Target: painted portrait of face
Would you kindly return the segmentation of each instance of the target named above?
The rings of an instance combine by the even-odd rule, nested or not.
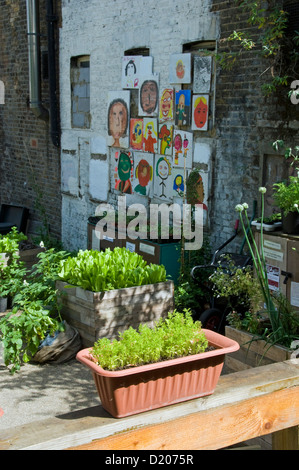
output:
[[[167,179],[171,172],[171,171],[168,160],[165,158],[160,158],[157,163],[156,172],[159,177],[164,180],[165,179]]]
[[[115,99],[110,103],[108,111],[108,134],[114,138],[114,142],[113,146],[116,147],[120,146],[119,140],[126,135],[127,131],[128,121],[128,113],[127,104],[121,99]]]
[[[142,84],[140,91],[140,105],[143,112],[147,115],[151,115],[155,113],[158,102],[158,86],[155,80],[145,80]]]
[[[205,99],[202,95],[195,100],[194,104],[193,113],[193,117],[196,128],[201,129],[202,129],[206,126],[207,122],[208,114],[208,106],[206,98]]]
[[[177,63],[176,68],[176,74],[179,79],[183,79],[185,74],[184,65],[182,61],[183,60],[179,60]]]
[[[130,179],[132,166],[130,158],[126,153],[121,153],[119,158],[118,167],[118,174],[121,181],[125,181]]]
[[[174,94],[173,89],[164,89],[160,100],[160,120],[169,120],[173,119],[173,102]]]

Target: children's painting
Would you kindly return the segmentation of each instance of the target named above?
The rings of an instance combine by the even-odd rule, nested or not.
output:
[[[171,157],[173,150],[173,128],[174,128],[173,124],[164,122],[166,123],[160,123],[159,126],[159,153],[162,155],[170,155]]]
[[[152,153],[157,153],[158,151],[158,138],[157,119],[151,118],[144,118],[143,123],[143,141],[144,145],[143,147],[144,151]]]
[[[135,152],[134,157],[134,171],[133,192],[143,195],[149,195],[153,182],[153,175],[154,155],[149,153],[141,152]]]
[[[143,148],[143,119],[139,118],[134,118],[130,120],[130,147],[133,149],[138,150],[142,150]]]
[[[127,194],[133,194],[132,185],[134,170],[133,152],[119,149],[111,149],[111,164],[112,174],[111,185],[114,189]]]
[[[173,166],[172,171],[173,191],[173,196],[179,197],[183,197],[184,195],[185,190],[185,186],[186,170],[185,172],[183,168],[174,168]]]
[[[192,100],[192,125],[191,130],[199,130],[204,131],[208,130],[208,119],[209,99],[209,95],[203,95],[197,94],[199,95],[193,95]]]
[[[152,71],[153,58],[149,56],[150,57],[136,56],[123,56],[122,59],[122,88],[127,89],[138,89],[140,85],[140,77],[146,75],[151,75]]]
[[[159,111],[159,121],[161,122],[171,120],[175,119],[174,118],[174,89],[172,88],[164,88],[160,96]]]
[[[159,94],[159,74],[154,74],[147,76],[142,77],[142,81],[140,85],[139,92],[139,116],[158,116]]]
[[[191,83],[191,56],[190,52],[185,54],[173,54],[170,56],[169,73],[169,83],[174,84],[186,84]]]
[[[157,154],[155,155],[154,178],[154,196],[162,200],[167,201],[171,201],[173,198],[173,183],[171,175],[172,175],[172,157],[164,156]]]
[[[208,172],[200,171],[194,168],[189,174],[187,179],[186,188],[186,195],[187,203],[192,205],[199,204],[203,204],[203,208],[206,212],[208,208],[207,206],[208,184]]]
[[[113,91],[108,93],[108,121],[107,125],[108,129],[108,134],[107,145],[112,147],[129,148],[129,126],[130,112],[129,114],[130,106],[130,91],[120,90],[122,91]]]
[[[193,86],[193,93],[210,93],[211,81],[212,57],[208,56],[209,57],[194,56],[194,63]]]
[[[187,132],[180,130],[174,129],[173,148],[173,166],[175,167],[186,168],[191,169],[193,160],[193,135],[191,132]]]
[[[175,97],[175,124],[179,126],[185,126],[190,124],[191,104],[191,90],[180,90],[176,92]]]

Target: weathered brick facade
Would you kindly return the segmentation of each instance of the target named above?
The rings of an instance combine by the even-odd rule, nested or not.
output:
[[[5,104],[0,105],[0,203],[7,203],[26,206],[30,209],[30,221],[29,232],[39,234],[40,227],[44,230],[44,224],[48,222],[52,236],[60,239],[61,225],[60,166],[60,160],[59,149],[52,142],[49,122],[38,119],[33,113],[29,106],[29,77],[26,12],[26,2],[17,0],[0,0],[0,41],[1,45],[0,54],[0,80],[5,84]],[[42,62],[41,71],[41,93],[42,103],[45,108],[49,110],[49,81],[46,75],[47,62],[42,57],[48,49],[47,40],[46,1],[40,1],[39,17],[40,21],[40,49]],[[56,47],[58,55],[58,41]]]

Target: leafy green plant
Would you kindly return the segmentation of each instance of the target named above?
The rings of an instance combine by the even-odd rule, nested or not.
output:
[[[295,339],[299,339],[299,322],[291,306],[289,306],[286,297],[281,293],[276,294],[272,293],[269,287],[267,271],[263,247],[263,227],[264,205],[264,195],[267,189],[262,187],[259,190],[262,196],[261,235],[261,250],[258,249],[254,236],[251,229],[247,213],[248,203],[238,204],[235,209],[239,212],[240,219],[247,244],[251,253],[257,278],[258,279],[268,319],[268,325],[263,330],[263,335],[268,342],[272,344],[278,343],[281,344],[289,344]]]
[[[13,373],[20,369],[22,362],[28,362],[34,355],[37,351],[40,344],[47,334],[53,335],[55,331],[63,329],[60,316],[53,318],[49,315],[49,311],[41,306],[40,303],[34,301],[29,304],[24,305],[23,311],[13,311],[6,315],[0,322],[1,340],[4,347],[4,361],[6,366],[11,366],[10,372]]]
[[[258,280],[254,276],[251,265],[244,268],[237,267],[229,257],[226,263],[226,269],[220,267],[209,277],[215,297],[220,297],[227,300],[228,304],[233,308],[237,310],[241,308],[243,311],[251,308],[256,311],[262,298]]]
[[[299,56],[298,51],[298,43],[299,33],[296,31],[293,37],[288,37],[286,34],[288,19],[288,13],[278,6],[276,1],[272,0],[266,3],[261,0],[235,0],[235,3],[239,6],[242,13],[246,15],[246,27],[241,31],[234,31],[226,38],[222,41],[231,49],[227,51],[217,54],[217,59],[219,63],[223,68],[230,69],[236,64],[238,59],[244,52],[253,51],[257,51],[260,56],[267,61],[267,67],[261,76],[267,77],[266,72],[271,71],[268,75],[269,79],[262,84],[262,90],[265,96],[277,91],[281,87],[288,86],[290,80],[296,79],[296,69],[298,65]]]
[[[108,338],[103,338],[97,341],[94,345],[91,353],[96,362],[104,369],[113,370],[121,369],[160,361],[204,352],[208,346],[208,342],[199,322],[194,322],[191,315],[191,312],[185,309],[183,313],[176,311],[169,313],[167,319],[160,319],[152,329],[147,326],[141,324],[137,330],[131,327],[120,334],[118,339],[109,340]]]
[[[289,176],[289,182],[284,182],[274,183],[273,188],[273,198],[276,205],[280,207],[284,215],[286,215],[290,212],[299,212],[299,176]]]
[[[60,314],[60,305],[56,288],[55,283],[58,278],[58,272],[61,260],[70,255],[66,251],[56,252],[54,248],[42,252],[37,255],[39,259],[25,279],[21,278],[17,284],[17,292],[13,299],[13,309],[0,322],[1,341],[3,342],[5,363],[7,366],[11,365],[10,371],[13,373],[20,369],[22,362],[27,362],[32,359],[37,351],[41,341],[49,334],[51,336],[57,331],[62,331],[64,327],[62,321]],[[12,277],[12,282],[15,282],[16,277]]]
[[[148,264],[139,254],[131,252],[124,248],[117,247],[112,251],[107,248],[104,252],[93,250],[78,251],[77,256],[69,257],[60,263],[60,270],[58,273],[60,280],[68,282],[69,284],[78,286],[84,289],[96,292],[161,282],[166,280],[166,271],[163,265]]]
[[[0,258],[0,297],[13,297],[18,291],[26,273],[25,264],[20,261],[19,248],[19,244],[28,238],[23,233],[19,233],[14,226],[9,233],[5,235],[0,235],[0,253],[3,254]],[[5,258],[3,257],[5,253]]]

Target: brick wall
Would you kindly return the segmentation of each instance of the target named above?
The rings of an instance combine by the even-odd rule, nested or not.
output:
[[[54,237],[60,237],[61,227],[60,162],[59,150],[52,142],[50,132],[49,123],[38,119],[29,108],[29,77],[27,35],[26,6],[26,1],[12,0],[8,1],[0,0],[0,41],[1,45],[0,78],[5,84],[5,104],[0,106],[0,203],[7,203],[23,205],[29,208],[31,222],[29,230],[36,233],[43,224],[44,217],[41,213],[43,210],[50,227],[50,231]],[[40,12],[41,54],[47,50],[46,2],[40,2]],[[42,79],[42,87],[41,94],[44,107],[49,109],[49,102],[48,79]]]

